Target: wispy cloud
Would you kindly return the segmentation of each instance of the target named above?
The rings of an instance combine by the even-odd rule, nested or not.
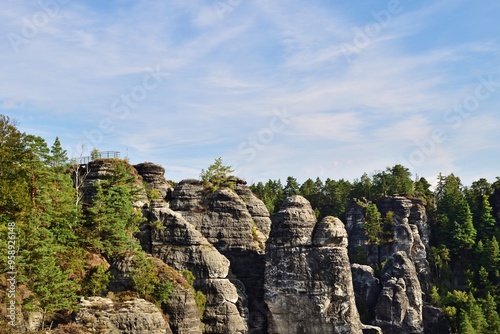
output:
[[[192,166],[202,166],[220,155],[238,163],[242,176],[255,180],[293,175],[301,179],[313,176],[354,178],[373,169],[382,169],[405,158],[437,128],[444,128],[449,139],[437,147],[415,171],[421,175],[456,169],[479,146],[498,153],[498,114],[492,112],[500,103],[498,94],[494,94],[484,103],[485,112],[467,120],[457,132],[443,118],[444,113],[473,92],[480,76],[500,72],[500,49],[494,4],[484,5],[475,12],[469,3],[448,1],[420,3],[401,1],[402,10],[390,16],[390,23],[382,25],[373,14],[386,10],[387,3],[334,3],[326,1],[271,3],[267,1],[240,1],[222,13],[215,2],[114,1],[98,3],[67,2],[15,53],[5,33],[1,40],[0,112],[23,119],[24,128],[44,136],[57,132],[73,147],[89,140],[89,134],[103,137],[96,145],[112,149],[129,150],[130,158],[148,160],[149,155],[170,168],[170,178],[197,177]],[[268,127],[274,110],[287,107],[291,122],[249,161],[237,147]],[[31,19],[41,6],[25,1],[11,2],[0,11],[0,31],[22,35],[24,18]],[[113,103],[143,84],[144,77],[157,67],[165,74],[160,85],[147,93],[125,117],[113,110]],[[380,25],[379,31],[347,61],[343,43],[354,45],[357,32],[376,22]],[[109,121],[113,130],[105,130],[102,125]]]

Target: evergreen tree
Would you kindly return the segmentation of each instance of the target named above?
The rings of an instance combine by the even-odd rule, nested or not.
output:
[[[367,236],[368,242],[372,244],[380,244],[382,232],[381,215],[376,205],[374,204],[368,204],[366,208],[364,229]]]
[[[366,198],[370,200],[372,199],[372,181],[370,177],[369,177],[367,173],[364,173],[359,180],[357,179],[354,180],[352,186],[350,194],[350,197],[355,198]]]
[[[483,313],[485,317],[487,324],[486,331],[485,329],[484,333],[495,334],[500,334],[500,317],[497,311],[497,305],[493,296],[489,293],[487,293],[486,298],[480,301],[482,306]]]
[[[52,168],[57,172],[64,172],[67,167],[68,163],[67,151],[62,148],[60,141],[58,137],[57,136],[54,142],[54,143],[51,147],[49,161]]]
[[[286,181],[285,187],[284,187],[283,191],[285,196],[287,197],[300,194],[300,187],[298,181],[297,183],[297,179],[291,176],[289,176]]]
[[[467,313],[472,326],[477,333],[487,333],[486,328],[487,330],[488,324],[482,310],[480,305],[471,293],[469,293],[469,297],[467,305]]]
[[[469,317],[465,311],[461,310],[461,311],[459,315],[459,320],[458,333],[463,334],[478,334],[478,333],[473,326],[469,318]]]
[[[216,161],[206,169],[208,170],[202,170],[200,174],[201,181],[202,181],[205,187],[210,188],[214,191],[224,185],[231,186],[228,183],[230,175],[233,171],[230,166],[223,165],[222,158],[220,157],[214,160]]]
[[[397,164],[391,168],[387,167],[387,171],[390,175],[389,182],[389,186],[391,195],[399,194],[402,195],[412,195],[414,192],[414,183],[411,178],[411,174],[409,169],[399,164]]]
[[[492,238],[495,234],[497,228],[496,225],[496,221],[493,215],[493,210],[489,202],[487,195],[481,195],[481,199],[478,211],[478,216],[476,224],[478,233],[478,239],[483,240],[487,240]]]
[[[437,235],[444,244],[449,246],[453,254],[457,255],[461,254],[465,251],[472,249],[474,245],[477,232],[473,225],[472,219],[472,215],[470,211],[469,206],[462,192],[460,179],[452,174],[440,181],[439,188],[440,194],[438,200]]]

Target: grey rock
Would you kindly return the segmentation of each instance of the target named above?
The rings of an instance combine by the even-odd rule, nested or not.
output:
[[[109,171],[118,163],[126,164],[125,165],[130,174],[134,178],[133,187],[139,191],[136,196],[136,200],[133,204],[136,209],[141,209],[148,205],[148,200],[146,192],[144,188],[142,178],[133,167],[123,160],[118,162],[113,159],[99,159],[89,162],[86,166],[88,173],[85,178],[82,186],[83,198],[83,203],[90,204],[96,192],[95,183],[105,178]]]
[[[376,306],[376,325],[382,328],[383,332],[389,334],[424,333],[423,316],[423,306],[422,293],[414,264],[404,251],[400,251],[393,254],[388,260],[381,273],[383,288]]]
[[[203,210],[202,204],[203,192],[203,186],[201,181],[194,179],[186,179],[179,182],[172,192],[172,199],[170,205],[171,208],[176,211],[199,211]]]
[[[172,193],[171,208],[180,214],[192,225],[222,254],[230,261],[231,279],[240,283],[238,287],[239,300],[237,305],[241,316],[247,319],[250,326],[250,331],[265,331],[266,322],[265,317],[267,313],[262,311],[264,288],[265,252],[265,243],[268,236],[270,225],[269,214],[264,204],[252,194],[244,181],[235,177],[231,177],[232,188],[223,187],[213,192],[203,189],[202,182],[195,180],[184,180],[179,183]],[[253,321],[251,317],[260,319],[264,317],[263,321]]]
[[[353,284],[357,307],[363,321],[368,321],[374,317],[374,312],[377,301],[382,288],[378,278],[376,278],[374,270],[370,266],[357,264],[351,264]]]
[[[186,289],[178,285],[177,285],[171,295],[164,307],[165,312],[168,314],[168,320],[170,327],[175,334],[202,334],[200,315],[191,289]]]
[[[269,333],[273,334],[284,333],[288,334],[301,333],[362,333],[362,325],[355,304],[351,274],[347,251],[347,234],[342,222],[336,218],[327,217],[317,224],[315,216],[308,201],[299,195],[287,198],[274,220],[269,238],[266,246],[265,301],[269,310]]]
[[[136,299],[118,304],[115,304],[111,299],[99,297],[82,298],[79,304],[79,309],[76,315],[76,322],[84,325],[89,333],[129,334],[161,334],[172,333],[160,310],[153,304],[142,299]]]
[[[442,309],[433,306],[427,305],[423,308],[424,325],[425,329],[425,334],[449,334],[449,322]]]
[[[207,300],[205,311],[203,315],[204,333],[245,333],[247,329],[246,323],[237,307],[238,295],[236,288],[227,278],[230,264],[229,260],[218,251],[194,226],[187,222],[181,214],[168,208],[152,209],[151,217],[162,224],[164,228],[153,228],[151,233],[152,237],[152,254],[179,271],[190,270],[196,278],[195,283],[196,288],[206,294]]]
[[[197,278],[225,278],[229,270],[229,260],[218,252],[216,248],[209,243],[205,237],[190,224],[179,214],[167,208],[162,208],[153,212],[155,218],[163,224],[163,228],[160,229],[156,228],[152,230],[152,254],[177,270],[181,271],[185,269],[192,271]]]
[[[272,239],[272,242],[268,242],[267,247],[282,247],[286,246],[291,247],[311,245],[311,239],[313,230],[316,224],[316,217],[309,202],[301,196],[297,195],[286,198],[284,202],[274,218],[269,239]]]

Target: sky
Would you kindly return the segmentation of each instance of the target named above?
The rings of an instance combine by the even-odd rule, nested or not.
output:
[[[148,161],[164,165],[166,178],[176,181],[196,177],[219,157],[249,183],[293,176],[302,182],[309,178],[355,180],[365,172],[371,174],[401,163],[414,175],[434,181],[438,173],[458,175],[466,186],[481,177],[493,182],[500,173],[500,27],[498,21],[500,2],[390,0],[386,1],[213,0],[87,0],[0,0],[0,113],[18,121],[21,131],[43,137],[51,146],[57,135],[70,157],[86,156],[94,148],[103,151],[118,151],[133,164]]]

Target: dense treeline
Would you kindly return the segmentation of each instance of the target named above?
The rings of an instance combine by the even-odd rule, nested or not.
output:
[[[134,268],[132,272],[133,290],[119,294],[110,294],[118,301],[135,296],[145,298],[160,306],[167,300],[175,282],[174,277],[165,277],[160,281],[161,274],[151,258],[146,255],[133,235],[144,220],[140,211],[132,207],[138,192],[137,182],[133,182],[135,170],[124,160],[112,160],[113,166],[104,179],[97,183],[95,195],[90,203],[83,203],[82,177],[86,174],[80,174],[79,165],[70,162],[57,137],[50,148],[42,138],[20,132],[15,122],[0,114],[0,247],[1,251],[0,264],[0,298],[3,327],[6,331],[18,332],[23,322],[22,311],[37,311],[43,316],[40,328],[68,319],[81,296],[106,295],[109,291],[110,274],[108,268],[115,258],[125,255],[134,257]],[[11,311],[2,306],[15,303]],[[10,321],[16,324],[16,329],[5,323]]]
[[[429,261],[433,271],[433,286],[428,301],[435,305],[443,308],[449,320],[452,333],[500,333],[500,319],[498,314],[500,302],[500,223],[493,212],[492,203],[495,197],[500,202],[500,177],[492,184],[485,179],[481,179],[468,186],[462,184],[460,178],[454,175],[438,175],[438,182],[433,192],[426,178],[413,178],[408,169],[400,164],[374,173],[371,177],[366,173],[354,181],[325,179],[308,179],[300,185],[294,177],[288,177],[284,184],[279,180],[270,180],[265,183],[260,182],[251,186],[252,191],[264,202],[271,213],[276,213],[284,199],[288,196],[298,194],[308,199],[319,218],[329,215],[334,215],[344,220],[348,203],[353,198],[367,198],[365,232],[370,243],[377,244],[392,241],[383,237],[387,235],[387,226],[392,226],[387,217],[382,218],[375,204],[381,197],[397,195],[422,198],[426,206],[431,229],[430,252]]]

